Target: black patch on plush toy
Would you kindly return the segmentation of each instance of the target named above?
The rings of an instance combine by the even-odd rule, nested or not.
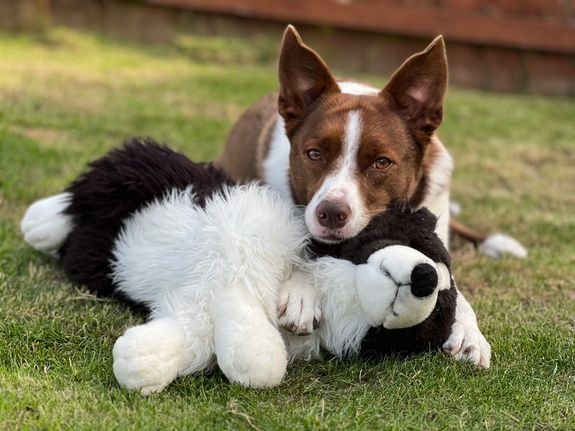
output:
[[[423,298],[431,294],[438,282],[438,274],[431,264],[423,263],[417,265],[413,270],[411,274],[411,290],[414,296]]]
[[[140,304],[135,304],[117,292],[110,276],[113,259],[112,249],[125,220],[136,211],[155,200],[164,196],[169,190],[186,188],[192,186],[195,194],[195,202],[203,208],[207,199],[227,184],[233,184],[225,174],[210,163],[194,163],[185,156],[149,139],[134,138],[125,142],[123,147],[111,151],[105,156],[90,163],[88,171],[83,174],[65,190],[73,196],[65,212],[73,218],[74,228],[59,251],[63,268],[71,281],[87,286],[90,291],[100,296],[114,295],[128,304],[136,311],[148,311]]]
[[[314,241],[309,249],[315,257],[330,256],[351,261],[355,264],[364,264],[374,252],[391,245],[404,245],[419,251],[434,261],[444,263],[450,271],[450,256],[442,242],[434,232],[437,220],[435,216],[427,209],[414,210],[402,205],[392,205],[388,210],[374,218],[365,229],[355,237],[338,244],[325,244]],[[372,328],[363,340],[360,354],[365,357],[375,357],[385,354],[393,353],[410,354],[441,347],[451,333],[451,327],[454,322],[457,291],[452,280],[450,289],[439,290],[436,306],[428,318],[421,323],[412,327],[400,329]],[[411,290],[413,295],[423,297],[429,295],[437,284],[437,273],[431,265],[421,264],[414,267],[411,274]]]

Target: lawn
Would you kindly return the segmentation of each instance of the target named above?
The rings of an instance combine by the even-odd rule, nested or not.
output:
[[[481,229],[498,229],[519,238],[529,249],[529,258],[493,260],[479,255],[468,245],[453,250],[455,278],[477,312],[480,325],[493,348],[492,369],[483,372],[434,352],[404,360],[392,357],[376,362],[326,360],[319,362],[293,364],[282,386],[268,390],[254,390],[228,384],[222,375],[182,377],[163,392],[146,398],[118,387],[112,373],[111,349],[116,338],[128,327],[141,320],[116,302],[97,298],[66,282],[56,262],[27,248],[17,226],[27,206],[36,199],[59,192],[89,162],[131,135],[152,136],[201,161],[216,156],[232,123],[251,102],[277,86],[273,64],[242,61],[241,52],[248,52],[247,59],[257,58],[251,45],[237,41],[230,45],[218,39],[189,40],[179,48],[133,46],[60,29],[40,39],[3,34],[0,41],[0,429],[317,429],[575,429],[575,101],[528,96],[496,95],[450,88],[440,134],[457,162],[452,196],[463,205],[463,220]],[[367,80],[381,85],[383,77],[365,76]],[[203,43],[212,55],[201,56]]]

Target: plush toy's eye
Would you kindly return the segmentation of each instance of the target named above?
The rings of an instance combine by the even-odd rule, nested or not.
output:
[[[389,158],[385,157],[380,157],[375,160],[373,167],[379,170],[383,170],[389,168],[393,162]]]
[[[316,149],[311,149],[307,151],[307,156],[313,161],[318,161],[322,159],[322,155],[320,150]]]

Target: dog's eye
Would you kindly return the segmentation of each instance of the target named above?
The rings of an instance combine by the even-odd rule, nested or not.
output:
[[[393,163],[389,158],[385,157],[380,157],[375,160],[373,167],[377,169],[382,170],[387,168]]]
[[[307,151],[307,155],[311,160],[316,161],[317,161],[321,160],[322,156],[321,151],[317,149],[311,149]]]

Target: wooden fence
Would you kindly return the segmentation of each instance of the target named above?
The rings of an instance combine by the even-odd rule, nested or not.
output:
[[[150,4],[193,9],[209,12],[316,25],[328,25],[342,28],[415,37],[432,37],[441,33],[449,40],[491,46],[511,47],[529,50],[536,50],[575,54],[575,2],[559,0],[412,0],[199,0],[148,0]]]
[[[97,31],[117,37],[140,41],[169,43],[182,34],[215,34],[233,37],[247,37],[262,33],[279,41],[286,22],[296,24],[307,42],[319,51],[332,67],[389,74],[410,54],[424,47],[436,34],[443,34],[447,43],[451,84],[495,91],[537,93],[575,97],[575,1],[571,0],[0,0],[0,28],[26,29],[52,24],[73,26]]]

